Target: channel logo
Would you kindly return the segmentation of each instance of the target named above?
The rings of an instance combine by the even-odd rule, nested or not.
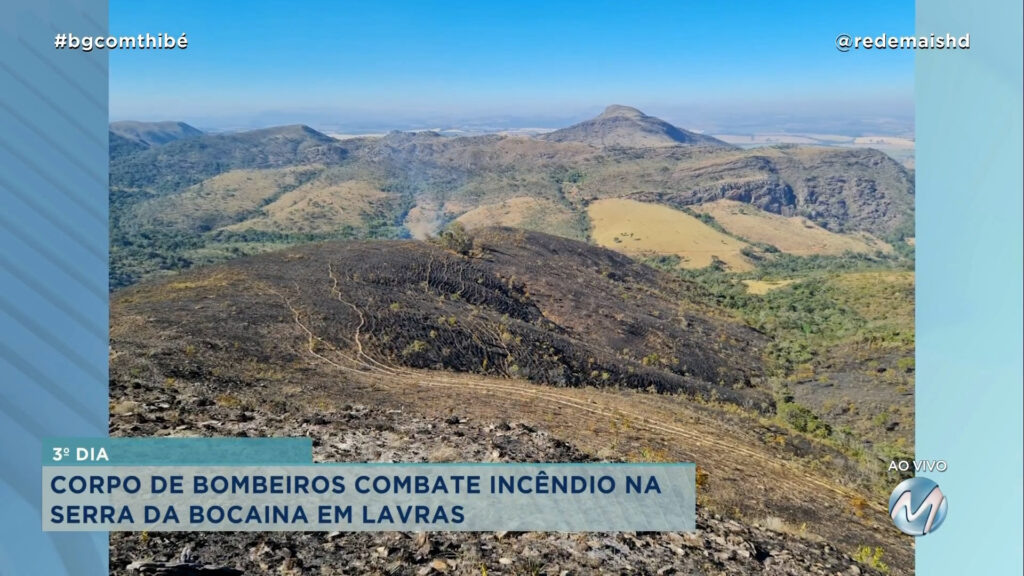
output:
[[[914,477],[905,480],[896,486],[889,499],[889,512],[895,526],[906,534],[914,536],[922,536],[938,529],[946,517],[948,507],[946,498],[936,483],[928,478],[920,477]]]

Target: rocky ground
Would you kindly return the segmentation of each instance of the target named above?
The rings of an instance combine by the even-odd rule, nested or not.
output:
[[[110,574],[125,575],[131,563],[145,560],[150,574],[195,574],[216,572],[184,571],[179,563],[183,551],[200,565],[234,568],[245,574],[306,575],[364,574],[413,575],[442,574],[540,574],[849,575],[882,573],[859,564],[825,542],[763,527],[747,525],[699,510],[697,533],[341,533],[112,533],[110,540]],[[455,414],[433,419],[357,404],[315,408],[287,398],[257,405],[208,400],[199,389],[112,382],[112,395],[122,399],[112,403],[111,436],[217,435],[222,436],[312,436],[317,461],[588,461],[593,457],[527,423],[511,421],[478,422]],[[161,571],[162,561],[179,567]]]
[[[716,516],[699,518],[697,533],[501,533],[184,533],[150,534],[145,542],[136,534],[111,535],[111,574],[127,574],[125,568],[136,555],[156,559],[177,559],[182,548],[189,545],[198,561],[234,567],[246,574],[323,575],[362,574],[416,575],[439,574],[491,575],[508,574],[661,574],[724,575],[744,574],[785,575],[850,575],[879,573],[860,566],[827,544],[805,542],[768,530],[748,527]]]

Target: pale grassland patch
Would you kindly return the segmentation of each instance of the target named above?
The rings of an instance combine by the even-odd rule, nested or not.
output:
[[[715,257],[735,271],[749,271],[753,265],[740,253],[748,244],[714,229],[697,218],[683,212],[662,205],[639,202],[634,200],[614,198],[595,201],[587,208],[592,225],[592,237],[597,244],[629,255],[676,255],[682,258],[682,266],[686,268],[702,268],[711,264]]]
[[[763,295],[773,290],[785,287],[795,282],[796,280],[791,279],[771,281],[763,280],[749,280],[743,280],[743,282],[747,287],[747,293],[757,295]]]
[[[262,208],[259,215],[244,221],[228,226],[223,229],[238,231],[243,230],[286,231],[308,233],[323,233],[336,231],[345,225],[360,227],[364,224],[364,214],[374,212],[376,208],[389,200],[390,196],[382,191],[375,185],[367,181],[353,180],[330,184],[317,180],[313,180],[283,194],[275,200]]]
[[[538,231],[573,238],[580,238],[578,218],[570,208],[542,198],[524,197],[513,197],[498,203],[485,205],[472,209],[457,219],[469,229],[491,226],[505,226]]]
[[[864,253],[891,252],[892,246],[864,232],[841,234],[829,231],[805,218],[796,216],[789,217],[767,212],[747,203],[724,199],[691,207],[696,212],[709,215],[728,232],[755,243],[769,244],[788,254],[801,255],[840,255],[846,252]]]

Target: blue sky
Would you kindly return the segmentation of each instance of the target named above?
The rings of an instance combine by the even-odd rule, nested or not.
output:
[[[913,2],[684,2],[680,1],[496,2],[429,1],[373,2],[252,0],[243,2],[113,0],[110,4],[110,31],[116,35],[187,33],[190,45],[183,51],[110,51],[111,119],[178,119],[209,125],[256,125],[294,121],[358,127],[380,124],[453,124],[476,121],[550,125],[591,115],[611,103],[628,104],[699,129],[752,122],[801,118],[829,122],[913,115],[913,53],[889,51],[839,53],[834,46],[835,35],[911,34],[914,26]]]

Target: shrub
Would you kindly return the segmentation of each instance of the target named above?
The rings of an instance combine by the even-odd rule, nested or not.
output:
[[[408,356],[426,351],[428,349],[428,345],[426,342],[419,340],[414,340],[403,349],[402,354],[404,356]]]
[[[877,570],[887,575],[890,569],[882,560],[884,553],[883,549],[879,547],[872,548],[868,546],[861,546],[853,556],[853,560],[864,565]]]
[[[798,431],[806,433],[823,438],[830,436],[832,432],[830,426],[822,420],[809,409],[801,405],[793,403],[781,403],[778,407],[779,416],[788,424]]]
[[[473,242],[472,238],[464,226],[461,222],[455,221],[448,225],[445,230],[440,233],[435,242],[443,248],[464,255],[468,255],[473,248]]]
[[[707,485],[709,478],[709,473],[701,466],[697,465],[695,473],[695,484],[698,489],[704,489]]]

